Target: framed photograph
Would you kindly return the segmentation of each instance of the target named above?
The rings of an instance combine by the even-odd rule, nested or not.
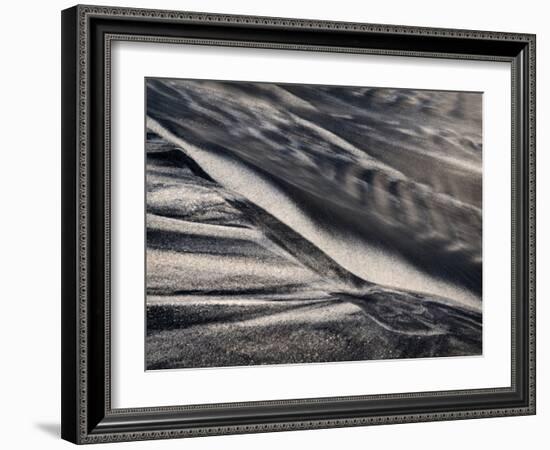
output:
[[[88,6],[78,6],[62,11],[62,437],[77,444],[535,414],[535,35],[523,34]]]

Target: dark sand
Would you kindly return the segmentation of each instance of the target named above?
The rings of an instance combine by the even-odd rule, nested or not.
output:
[[[359,88],[355,93],[325,88],[148,80],[147,193],[147,306],[146,368],[163,369],[475,355],[482,354],[481,283],[481,113],[479,99],[472,94],[437,93]]]

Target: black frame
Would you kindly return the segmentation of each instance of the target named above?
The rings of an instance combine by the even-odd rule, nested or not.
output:
[[[62,12],[62,438],[77,443],[87,443],[380,424],[535,414],[535,35],[526,34],[457,30],[366,24],[89,6],[76,6]],[[512,386],[504,388],[327,398],[223,404],[126,409],[112,409],[110,399],[110,47],[113,40],[270,48],[427,57],[508,61],[512,66],[512,333]]]

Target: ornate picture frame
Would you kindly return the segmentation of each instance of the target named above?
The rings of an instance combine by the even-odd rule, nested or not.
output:
[[[62,438],[78,444],[353,426],[478,418],[535,414],[535,36],[530,34],[442,29],[387,25],[120,8],[78,5],[62,12]],[[340,396],[245,402],[121,408],[112,408],[111,309],[111,116],[111,47],[117,41],[154,42],[160,44],[181,44],[358,54],[508,62],[511,66],[511,100],[512,198],[510,216],[512,233],[511,338],[511,383],[508,387],[349,396]]]

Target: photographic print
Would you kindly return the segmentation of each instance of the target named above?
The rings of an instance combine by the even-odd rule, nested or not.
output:
[[[482,355],[482,92],[182,79],[146,78],[146,100],[146,325],[145,356],[146,370]]]

